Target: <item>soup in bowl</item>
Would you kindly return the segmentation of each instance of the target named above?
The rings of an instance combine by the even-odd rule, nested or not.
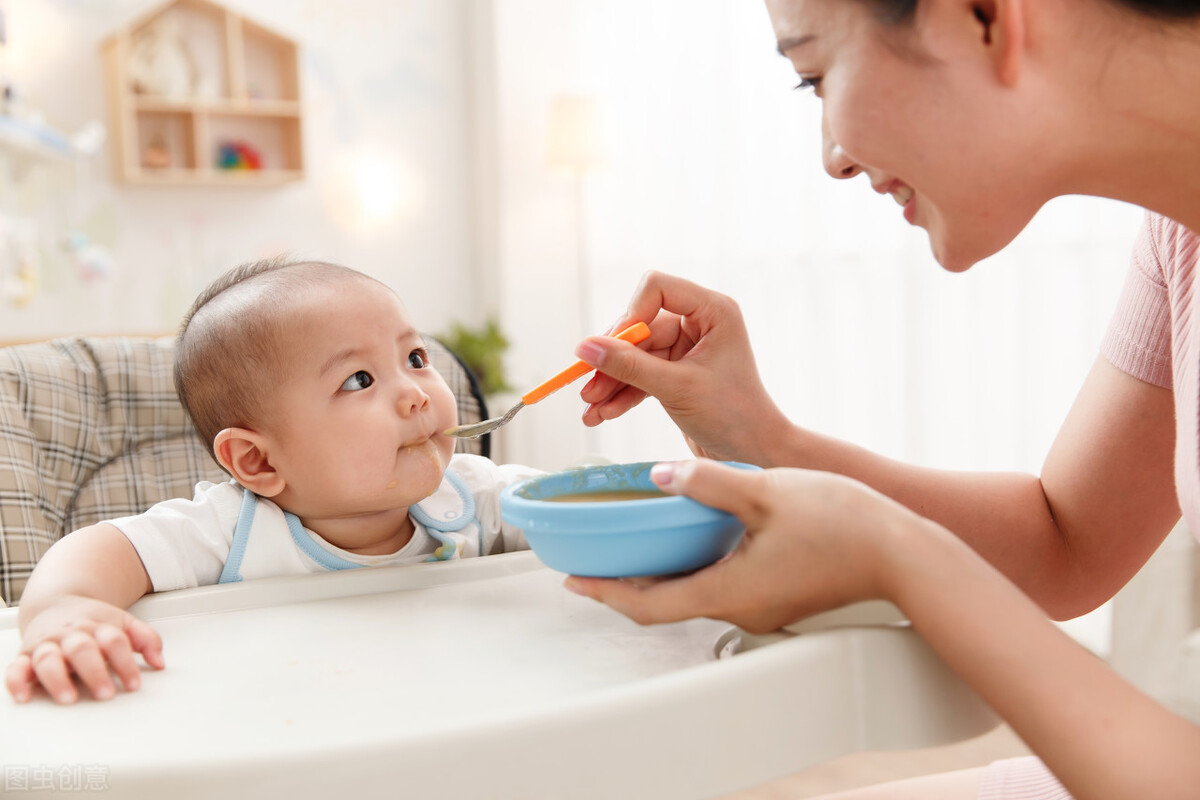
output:
[[[573,469],[530,478],[505,489],[501,495],[501,516],[508,523],[522,528],[532,549],[547,567],[566,573],[592,577],[625,577],[674,574],[696,570],[715,562],[733,550],[743,534],[743,526],[735,516],[685,497],[661,493],[650,480],[650,470],[656,462],[640,462]],[[738,468],[759,469],[745,464],[725,462]]]

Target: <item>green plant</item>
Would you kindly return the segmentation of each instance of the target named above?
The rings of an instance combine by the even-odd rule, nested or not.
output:
[[[475,374],[485,395],[492,395],[511,390],[504,373],[503,355],[509,344],[495,319],[488,319],[482,328],[471,328],[460,322],[453,323],[447,333],[436,337],[458,355]]]

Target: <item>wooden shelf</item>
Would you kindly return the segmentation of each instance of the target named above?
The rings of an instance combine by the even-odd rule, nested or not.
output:
[[[126,183],[162,186],[272,186],[304,179],[302,135],[303,112],[300,95],[297,45],[290,40],[209,0],[174,0],[147,13],[106,40],[104,50],[111,107],[116,177]],[[159,44],[169,69],[149,73],[138,65],[151,40]]]
[[[216,187],[254,187],[275,186],[297,181],[303,178],[303,173],[292,170],[261,169],[252,172],[247,170],[228,170],[216,168],[169,168],[141,169],[137,175],[136,183],[145,185],[176,186],[182,185]]]

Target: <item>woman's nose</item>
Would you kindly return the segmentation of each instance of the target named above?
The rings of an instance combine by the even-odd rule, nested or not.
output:
[[[837,179],[844,179],[853,177],[861,172],[861,167],[844,152],[834,138],[830,135],[827,124],[823,123],[822,127],[823,139],[823,163],[828,174]]]
[[[835,143],[826,143],[824,155],[824,166],[829,175],[838,179],[852,178],[861,172],[861,167],[855,162]]]

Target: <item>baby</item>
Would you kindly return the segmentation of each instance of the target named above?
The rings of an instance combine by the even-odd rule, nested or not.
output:
[[[200,483],[192,499],[167,500],[138,515],[102,522],[71,533],[50,548],[31,575],[18,610],[23,644],[6,674],[7,689],[18,702],[28,701],[39,683],[58,703],[73,703],[78,696],[72,674],[99,700],[116,694],[110,670],[127,690],[137,690],[141,678],[135,652],[156,670],[164,667],[161,638],[151,627],[125,610],[146,593],[264,577],[459,558],[527,548],[522,532],[502,522],[498,497],[503,486],[537,473],[529,468],[499,465],[476,455],[452,454],[455,441],[442,433],[457,423],[456,399],[439,373],[430,366],[423,341],[394,291],[356,270],[326,263],[273,260],[238,267],[217,280],[199,296],[184,320],[176,341],[175,380],[178,394],[203,441],[232,480],[220,484]]]

